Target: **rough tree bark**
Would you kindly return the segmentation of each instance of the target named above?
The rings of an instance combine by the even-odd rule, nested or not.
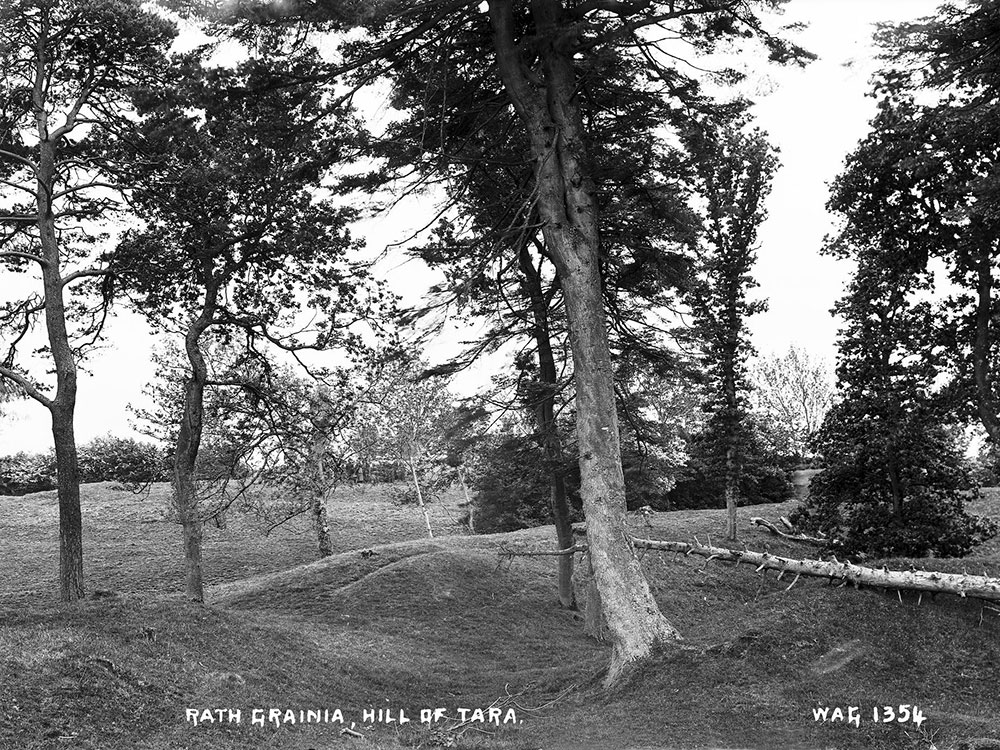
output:
[[[572,52],[560,46],[561,3],[557,0],[534,0],[530,7],[536,33],[535,52],[542,58],[543,80],[535,84],[522,69],[521,51],[515,39],[512,0],[489,0],[489,12],[494,34],[494,46],[502,82],[529,136],[534,164],[538,208],[546,246],[552,255],[563,287],[574,364],[581,474],[581,489],[594,574],[614,649],[606,684],[616,683],[628,665],[651,656],[658,646],[681,637],[663,616],[642,573],[635,551],[626,532],[626,508],[612,372],[599,268],[600,246],[594,184],[588,172],[582,118],[576,98],[576,80]]]
[[[319,492],[314,495],[312,508],[314,521],[314,526],[317,536],[318,550],[320,558],[332,556],[333,552],[326,506],[325,501],[325,493]]]
[[[63,294],[64,282],[52,204],[56,180],[56,142],[49,137],[46,114],[43,107],[38,114],[39,153],[36,199],[45,301],[44,313],[47,336],[56,376],[56,390],[54,398],[47,405],[50,411],[57,468],[57,488],[60,523],[60,593],[62,601],[72,601],[85,597],[79,477],[74,427],[74,417],[77,394],[77,373],[75,357],[69,342]]]
[[[606,630],[600,594],[594,574],[594,569],[588,552],[588,566],[591,577],[588,584],[586,596],[584,616],[584,633],[598,641],[604,641],[606,637]],[[572,557],[570,554],[564,557]]]
[[[328,439],[322,435],[317,441],[315,451],[317,455],[319,486],[314,489],[311,499],[314,527],[317,537],[318,551],[321,558],[331,556],[333,552],[326,505],[326,501],[328,483],[327,482],[323,457],[326,451]]]
[[[311,406],[313,426],[315,433],[311,448],[311,459],[316,471],[316,481],[311,488],[310,502],[319,555],[322,559],[333,554],[326,504],[326,498],[333,483],[327,476],[325,459],[331,444],[331,431],[336,420],[332,408],[331,399],[328,389],[320,385],[317,389]]]
[[[536,343],[539,368],[539,380],[543,391],[536,396],[538,402],[534,405],[535,417],[543,450],[550,467],[550,500],[559,548],[563,549],[573,545],[573,532],[565,480],[561,467],[563,456],[561,442],[555,419],[555,390],[557,383],[557,373],[552,346],[547,304],[538,270],[535,268],[525,243],[520,250],[519,262],[532,310],[533,332]],[[568,609],[577,609],[572,579],[573,573],[573,556],[563,556],[558,559],[558,593],[560,605]]]
[[[200,314],[191,322],[185,336],[185,349],[192,370],[185,386],[184,408],[176,442],[174,476],[174,499],[182,528],[186,573],[186,594],[191,599],[201,603],[204,599],[202,557],[202,534],[203,522],[198,505],[195,468],[203,430],[205,384],[207,380],[207,366],[198,341],[212,323],[216,312],[218,296],[218,285],[210,280],[205,286],[205,295]],[[211,259],[203,263],[203,271],[207,279],[211,279]]]

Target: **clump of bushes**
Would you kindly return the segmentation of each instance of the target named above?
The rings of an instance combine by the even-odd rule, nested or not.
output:
[[[55,489],[56,465],[54,453],[50,451],[46,453],[32,453],[20,452],[16,454],[0,457],[0,495],[21,495]]]
[[[846,527],[837,531],[838,546],[847,554],[865,554],[880,557],[900,556],[905,557],[959,557],[968,554],[974,547],[997,534],[997,524],[990,518],[969,514],[964,511],[962,495],[952,490],[922,486],[903,500],[904,524],[897,523],[890,506],[883,502],[859,504],[846,520]]]
[[[919,413],[897,422],[891,430],[879,430],[880,423],[848,404],[840,404],[829,413],[815,443],[825,468],[811,480],[809,497],[791,516],[798,526],[827,535],[832,550],[855,556],[954,557],[966,555],[977,545],[999,533],[995,521],[965,512],[964,497],[974,486],[967,463],[952,431]]]
[[[553,468],[560,472],[564,481],[573,521],[583,520],[580,492],[579,455],[572,444],[565,446],[561,461],[554,468],[535,438],[529,435],[505,434],[491,436],[479,444],[472,468],[470,488],[475,494],[473,501],[474,525],[478,533],[498,533],[553,523],[550,482]],[[628,506],[631,511],[647,505],[656,510],[663,509],[668,490],[672,484],[674,464],[653,446],[647,446],[643,454],[632,440],[622,440],[622,460]]]
[[[541,447],[529,437],[508,434],[488,437],[479,447],[469,488],[475,493],[472,510],[476,531],[480,533],[499,533],[553,523],[550,495],[550,466]],[[579,494],[579,471],[575,454],[565,458],[560,467],[567,485],[568,499],[572,507],[578,511],[581,506]]]
[[[115,482],[130,488],[143,487],[153,482],[169,480],[169,459],[167,453],[155,445],[130,438],[107,436],[92,440],[78,448],[78,465],[81,483],[104,482]],[[0,457],[0,495],[20,495],[56,489],[57,470],[54,452],[50,450],[44,453],[20,453]]]
[[[169,480],[167,457],[164,451],[155,445],[130,438],[107,436],[92,440],[78,449],[78,459],[81,481],[85,483],[110,481],[129,486],[142,486],[150,483]]]
[[[738,477],[739,505],[748,505],[783,502],[793,496],[794,489],[791,483],[791,472],[795,464],[795,457],[780,450],[777,442],[765,425],[752,414],[744,413],[741,420],[736,460],[740,469]],[[689,459],[669,497],[671,509],[725,508],[725,444],[724,426],[720,420],[712,419],[691,442]]]

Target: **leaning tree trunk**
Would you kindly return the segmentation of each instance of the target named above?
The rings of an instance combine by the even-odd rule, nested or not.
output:
[[[64,301],[59,248],[51,202],[52,188],[55,183],[55,144],[44,140],[40,147],[37,183],[37,200],[39,239],[43,260],[42,274],[45,297],[44,311],[47,336],[56,374],[56,395],[49,404],[57,468],[57,483],[60,524],[60,593],[62,601],[74,601],[85,596],[84,583],[79,474],[74,429],[74,416],[77,394],[77,374],[75,357],[69,342]]]
[[[643,575],[633,547],[627,535],[624,479],[621,466],[618,426],[599,275],[594,258],[592,263],[583,258],[573,258],[562,278],[568,314],[576,384],[577,426],[580,451],[581,485],[590,555],[608,629],[614,644],[609,682],[613,684],[628,663],[650,656],[657,643],[678,638],[679,634],[662,615]]]
[[[626,508],[612,372],[602,292],[596,191],[587,169],[582,117],[576,100],[576,77],[571,53],[559,47],[559,23],[562,10],[560,0],[536,0],[530,5],[536,33],[534,50],[542,59],[544,80],[541,87],[529,79],[522,66],[522,52],[516,41],[512,0],[488,0],[499,72],[504,86],[529,136],[534,162],[537,200],[546,245],[552,254],[563,287],[574,365],[581,475],[581,489],[594,574],[613,647],[606,685],[616,682],[627,667],[651,656],[657,646],[680,637],[661,612],[644,577],[626,529]]]
[[[548,303],[543,292],[540,274],[533,264],[526,243],[520,250],[519,263],[525,280],[533,317],[533,332],[536,342],[541,392],[536,395],[536,401],[533,405],[541,443],[549,468],[550,501],[559,549],[564,549],[573,545],[573,532],[566,484],[562,469],[562,447],[555,419],[555,392],[557,385],[557,372],[551,342],[551,332],[548,313]],[[560,606],[569,609],[577,609],[573,585],[573,556],[558,557],[558,593]]]
[[[424,501],[417,471],[415,459],[411,458],[408,463],[411,473],[412,480],[414,485],[417,500],[423,514],[429,538],[433,538],[433,532],[428,509]]]
[[[212,323],[217,305],[218,286],[211,280],[211,262],[209,259],[202,268],[208,281],[201,313],[190,325],[185,338],[185,348],[191,369],[190,376],[186,384],[183,413],[176,442],[174,476],[174,497],[179,521],[182,525],[186,575],[186,595],[198,603],[204,600],[202,549],[203,522],[198,502],[195,474],[196,462],[203,430],[205,384],[207,380],[207,367],[199,343],[202,335]]]

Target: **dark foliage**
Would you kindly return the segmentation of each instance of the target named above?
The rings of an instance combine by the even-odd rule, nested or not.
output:
[[[552,523],[553,519],[550,503],[552,464],[537,441],[529,436],[509,435],[491,436],[477,446],[478,456],[469,488],[476,494],[473,499],[476,532],[487,533],[509,531]],[[671,509],[663,478],[672,476],[676,468],[652,446],[634,438],[626,423],[622,436],[622,461],[628,508],[632,511],[647,505],[656,510]],[[574,444],[564,448],[562,461],[557,466],[565,481],[574,521],[582,519],[581,510],[579,456]],[[565,428],[566,434],[573,434],[571,425]]]
[[[121,438],[108,435],[94,439],[79,449],[78,458],[82,483],[112,481],[126,485],[143,486],[153,482],[169,481],[169,471],[166,452],[152,443],[141,442],[132,438]]]
[[[553,523],[550,501],[550,484],[551,468],[539,443],[520,435],[490,436],[481,443],[476,468],[470,483],[470,489],[474,491],[473,509],[476,531],[482,533],[498,533]],[[581,503],[579,493],[580,480],[577,454],[568,452],[558,468],[566,479],[568,499],[574,511],[580,513]]]
[[[130,438],[110,436],[98,437],[78,449],[81,483],[115,482],[129,489],[138,490],[154,482],[169,482],[172,478],[173,457],[169,451],[154,444]],[[0,457],[0,495],[21,495],[55,489],[57,472],[54,454],[50,451],[45,453],[20,453]],[[196,472],[199,479],[210,480],[245,472],[245,467],[237,466],[234,472],[231,458],[225,449],[208,443],[200,452]]]
[[[900,556],[961,556],[998,532],[995,522],[965,513],[963,499],[972,485],[968,468],[951,432],[919,412],[897,426],[890,442],[859,413],[856,404],[843,403],[833,407],[817,437],[816,447],[827,467],[811,481],[809,498],[793,515],[793,521],[804,528],[820,532],[831,538],[830,547],[849,555]],[[897,489],[902,498],[899,514],[894,512],[892,478],[886,468],[891,461],[898,469]]]
[[[744,413],[738,421],[738,453],[736,463],[740,468],[737,479],[739,505],[748,505],[783,502],[792,496],[791,472],[795,458],[781,453],[765,425],[749,413]],[[704,429],[692,440],[689,459],[683,470],[681,478],[668,496],[670,509],[703,508],[724,508],[725,452],[728,441],[727,425],[720,414],[709,420]]]
[[[20,495],[56,489],[56,463],[54,453],[49,451],[42,454],[21,452],[11,455],[0,457],[0,495]]]

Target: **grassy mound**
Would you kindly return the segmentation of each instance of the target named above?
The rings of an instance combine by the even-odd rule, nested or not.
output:
[[[115,593],[68,607],[55,603],[56,525],[53,493],[0,499],[0,538],[5,539],[5,583],[0,589],[0,747],[122,749],[467,747],[472,748],[949,748],[974,737],[1000,738],[1000,619],[977,604],[945,596],[929,602],[801,580],[796,585],[705,560],[648,553],[642,561],[663,610],[686,637],[623,688],[606,694],[597,678],[608,657],[608,647],[584,637],[578,614],[557,609],[552,558],[517,558],[509,565],[496,555],[500,546],[551,550],[552,528],[481,537],[462,536],[448,502],[432,509],[439,536],[427,540],[418,510],[393,505],[371,491],[333,499],[329,507],[338,555],[319,561],[305,520],[262,537],[252,518],[232,513],[226,529],[207,528],[205,560],[209,605],[184,603],[178,527],[164,519],[165,487],[145,499],[95,484],[84,488],[85,554],[89,587]],[[724,527],[723,511],[690,511],[654,515],[651,527],[636,519],[635,534],[666,539],[717,538]],[[994,540],[965,560],[924,560],[928,567],[1000,574],[1000,541]],[[341,711],[346,723],[250,722],[253,709]],[[807,557],[813,550],[754,529],[743,532],[750,548]],[[885,724],[871,720],[875,707],[917,705],[927,721]],[[493,706],[514,710],[517,723],[462,722],[459,710]],[[815,707],[860,707],[861,725],[814,720]],[[241,721],[185,721],[188,709],[241,709]],[[972,504],[972,511],[1000,515],[995,496]],[[791,506],[754,506],[752,514],[775,518]],[[420,710],[444,708],[443,718],[421,725]],[[364,711],[380,709],[382,721],[364,721]]]

